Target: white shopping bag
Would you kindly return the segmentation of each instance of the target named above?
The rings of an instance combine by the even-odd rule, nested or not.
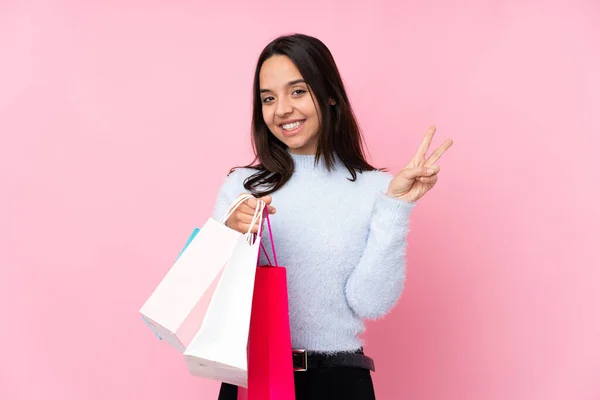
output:
[[[140,309],[141,315],[158,337],[164,340],[179,351],[183,353],[200,327],[212,296],[219,280],[219,275],[241,239],[243,240],[246,236],[224,225],[228,218],[241,204],[253,196],[245,195],[239,197],[230,207],[227,213],[220,221],[210,218],[191,240],[151,295]]]
[[[247,348],[255,278],[262,230],[263,213],[265,205],[261,201],[260,212],[255,217],[254,222],[259,224],[258,235],[246,234],[239,240],[231,257],[225,267],[213,296],[201,327],[185,351],[184,357],[189,370],[192,375],[224,382],[243,387],[247,387]]]

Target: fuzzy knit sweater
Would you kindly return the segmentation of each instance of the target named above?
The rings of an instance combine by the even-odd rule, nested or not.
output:
[[[314,156],[291,154],[295,165],[293,176],[282,188],[272,194],[272,204],[278,211],[270,217],[273,236],[279,265],[286,267],[288,288],[292,347],[318,352],[353,351],[363,346],[360,336],[365,330],[364,320],[382,317],[391,310],[401,295],[405,279],[405,254],[410,212],[416,205],[386,196],[387,187],[393,176],[386,172],[374,171],[359,173],[356,182],[349,181],[350,172],[338,161],[334,170],[328,172],[322,161],[316,166]],[[218,220],[224,216],[228,208],[244,189],[242,182],[255,171],[248,169],[236,169],[225,180],[220,188],[213,215]],[[269,235],[265,232],[261,240],[270,252]],[[266,263],[266,259],[261,254],[261,262]]]

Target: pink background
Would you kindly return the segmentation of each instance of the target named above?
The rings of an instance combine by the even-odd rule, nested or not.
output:
[[[591,400],[600,398],[600,261],[597,250],[599,173],[598,168],[600,93],[600,4],[594,1],[408,1],[254,2],[112,1],[94,5],[77,1],[4,1],[0,4],[0,174],[2,193],[0,197],[0,399],[216,399],[218,384],[190,376],[180,356],[155,338],[141,320],[137,311],[171,264],[191,230],[209,217],[219,184],[231,166],[249,161],[250,88],[255,59],[264,45],[278,34],[297,31],[319,36],[335,54],[367,139],[372,162],[396,171],[410,158],[430,123],[439,127],[435,145],[452,136],[456,145],[443,157],[440,183],[415,209],[409,241],[408,280],[402,300],[387,319],[370,323],[365,347],[378,363],[374,378],[379,399]]]

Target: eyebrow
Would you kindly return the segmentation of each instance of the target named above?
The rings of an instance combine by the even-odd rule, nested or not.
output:
[[[299,83],[306,83],[304,79],[296,79],[298,80],[294,80],[287,83],[287,86],[291,86],[295,85]],[[268,89],[262,89],[261,88],[260,93],[265,93],[272,92],[272,90]]]

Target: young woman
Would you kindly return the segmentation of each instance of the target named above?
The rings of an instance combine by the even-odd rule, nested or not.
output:
[[[363,153],[361,135],[337,67],[330,51],[319,39],[305,35],[295,34],[277,38],[266,46],[259,58],[254,78],[252,136],[256,159],[247,167],[233,169],[220,189],[214,212],[215,217],[224,215],[229,205],[243,192],[254,195],[227,220],[228,227],[246,233],[253,217],[257,197],[268,204],[270,214],[276,214],[271,220],[279,263],[287,268],[290,317],[297,400],[340,399],[374,400],[375,395],[370,373],[373,369],[373,361],[363,353],[360,337],[365,328],[363,320],[380,318],[392,309],[402,292],[405,276],[405,253],[409,216],[416,201],[436,185],[439,169],[436,162],[453,143],[449,139],[427,157],[435,128],[428,130],[420,147],[410,162],[395,176],[376,169],[367,162]],[[223,383],[219,400],[237,399],[237,387]],[[265,247],[271,248],[266,234]],[[309,355],[304,359],[303,350]]]

